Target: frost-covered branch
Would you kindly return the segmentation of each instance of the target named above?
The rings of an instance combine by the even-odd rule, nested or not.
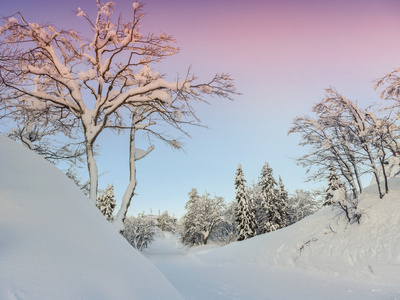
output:
[[[103,3],[98,0],[95,18],[91,18],[81,7],[74,12],[87,24],[93,35],[87,38],[74,30],[64,30],[49,24],[40,24],[28,21],[20,12],[5,19],[0,29],[0,81],[8,90],[8,95],[16,107],[25,98],[35,99],[36,107],[48,106],[69,111],[79,122],[85,144],[86,155],[90,181],[90,198],[95,204],[97,197],[98,174],[93,148],[98,136],[104,129],[130,127],[125,124],[126,110],[136,110],[135,116],[140,119],[142,124],[149,123],[154,119],[161,120],[170,126],[183,131],[181,125],[199,122],[194,113],[193,103],[197,101],[206,102],[209,96],[216,96],[230,99],[237,93],[229,74],[218,74],[210,81],[202,83],[195,76],[188,73],[182,80],[168,81],[154,69],[155,64],[177,53],[179,49],[174,45],[175,41],[173,37],[164,33],[143,35],[140,32],[141,20],[144,16],[141,4],[134,2],[130,21],[124,22],[120,17],[114,20],[114,2]],[[157,132],[161,138],[166,135]]]

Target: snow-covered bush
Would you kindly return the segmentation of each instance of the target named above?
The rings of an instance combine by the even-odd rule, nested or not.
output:
[[[101,193],[98,198],[96,206],[100,211],[106,218],[108,221],[112,222],[113,220],[113,212],[116,205],[116,201],[114,195],[114,189],[113,184],[108,184],[105,193]]]
[[[230,243],[238,240],[237,221],[236,223],[237,211],[237,202],[234,201],[227,205],[227,206],[223,213],[224,215],[224,219],[213,231],[210,238],[212,241],[216,241],[221,242],[225,244],[229,244]]]
[[[224,212],[226,205],[223,198],[216,196],[212,198],[206,193],[200,197],[196,189],[192,189],[189,195],[189,200],[184,207],[187,211],[183,217],[182,222],[181,235],[181,239],[184,244],[190,246],[202,244],[207,244],[208,241],[212,233],[215,232],[219,225],[226,220],[224,216]]]
[[[124,222],[125,229],[122,234],[129,243],[135,248],[140,251],[145,248],[154,240],[154,236],[156,232],[155,227],[155,222],[144,215],[139,213],[138,217],[127,217]]]
[[[164,211],[157,219],[157,226],[163,231],[168,231],[174,233],[175,233],[177,229],[176,218],[173,217],[168,214],[168,211]]]
[[[318,201],[315,197],[312,192],[298,189],[288,198],[288,206],[289,224],[293,224],[310,215],[314,213],[320,209],[320,205]]]

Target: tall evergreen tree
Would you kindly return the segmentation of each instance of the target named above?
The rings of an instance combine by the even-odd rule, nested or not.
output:
[[[285,187],[280,176],[279,175],[278,190],[277,204],[280,217],[276,222],[280,227],[278,228],[283,228],[289,224],[288,205],[288,193],[285,189]]]
[[[275,187],[277,184],[273,177],[273,173],[272,168],[271,169],[266,161],[263,167],[261,173],[259,184],[261,190],[260,194],[262,211],[264,216],[263,217],[263,233],[270,232],[278,229],[274,222],[276,218],[276,214],[275,210],[277,209],[275,206],[277,195]]]
[[[239,236],[238,235],[238,240],[244,240],[254,236],[255,234],[255,218],[252,212],[252,208],[245,189],[245,185],[246,179],[245,181],[244,176],[240,163],[236,172],[235,185],[236,190],[237,210],[237,217],[236,219],[238,224],[237,228]]]
[[[114,189],[113,184],[108,184],[105,193],[101,193],[98,198],[96,206],[100,211],[106,218],[108,221],[112,222],[113,220],[113,212],[115,208],[116,204],[114,193]]]
[[[197,218],[196,213],[199,208],[200,197],[196,188],[192,188],[192,190],[188,193],[189,199],[185,206],[186,212],[183,218],[183,224],[182,241],[184,244],[191,245],[198,244],[200,239],[200,235],[196,232],[197,224]]]
[[[253,236],[256,236],[257,234],[257,228],[256,209],[256,203],[254,198],[254,194],[248,191],[247,189],[247,193],[249,202],[250,220],[250,225],[252,229],[253,227]]]

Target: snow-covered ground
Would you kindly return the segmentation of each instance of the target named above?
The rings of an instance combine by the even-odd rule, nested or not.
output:
[[[18,144],[0,135],[0,300],[35,300],[118,299],[182,299],[176,290],[154,266],[124,240],[114,228],[64,174],[42,158]]]
[[[270,251],[266,251],[269,241],[267,235],[258,237],[258,249],[253,249],[246,244],[257,239],[232,244],[224,247],[213,245],[202,246],[189,250],[183,247],[178,241],[178,236],[167,234],[164,238],[158,237],[143,253],[170,281],[177,289],[185,299],[400,299],[400,283],[398,279],[400,272],[400,267],[396,272],[396,277],[389,279],[354,273],[350,264],[345,272],[335,272],[335,265],[331,268],[316,270],[311,267],[293,266],[281,267],[277,265],[279,261],[271,262]]]
[[[275,232],[225,246],[210,245],[189,249],[180,244],[176,235],[165,233],[140,254],[127,243],[68,179],[52,165],[18,144],[0,136],[0,300],[47,299],[167,299],[268,299],[400,299],[400,181],[394,178],[391,183],[392,192],[380,201],[373,187],[367,188],[360,205],[363,215],[360,224],[350,225],[331,208],[327,208],[291,226]]]

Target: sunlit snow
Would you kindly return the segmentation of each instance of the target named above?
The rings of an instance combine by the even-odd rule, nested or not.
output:
[[[126,242],[64,174],[42,158],[17,143],[0,136],[0,299],[182,299],[237,299],[400,299],[400,179],[391,179],[391,192],[380,200],[374,186],[368,187],[360,200],[361,224],[349,224],[339,212],[329,207],[291,226],[263,235],[224,246],[212,244],[188,249],[179,242],[179,236],[168,233],[159,236],[143,253],[139,253]]]

